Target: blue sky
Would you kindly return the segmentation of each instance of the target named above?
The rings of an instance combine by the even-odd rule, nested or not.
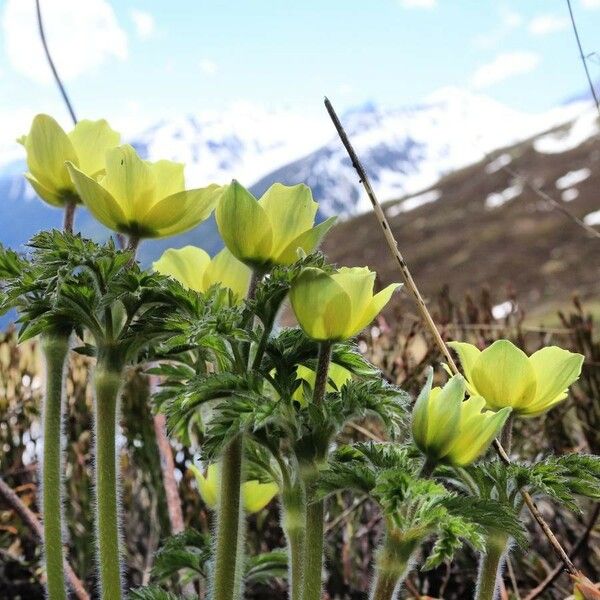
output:
[[[47,24],[49,42],[80,117],[108,117],[133,131],[166,116],[221,109],[240,101],[271,109],[285,107],[304,112],[320,111],[322,96],[327,93],[341,110],[370,100],[392,107],[415,103],[440,87],[451,85],[473,89],[523,111],[539,112],[587,88],[563,0],[370,0],[234,1],[180,0],[41,0]],[[44,64],[33,20],[33,0],[0,0],[0,145],[4,143],[37,112],[49,112],[67,124],[66,114]],[[600,0],[572,0],[587,52],[600,51]],[[600,80],[600,59],[590,64],[596,78]]]

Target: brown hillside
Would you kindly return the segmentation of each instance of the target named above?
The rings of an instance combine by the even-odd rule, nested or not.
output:
[[[578,292],[585,300],[600,297],[600,239],[595,239],[546,202],[526,188],[515,198],[495,208],[487,208],[486,200],[490,194],[498,193],[518,183],[504,170],[489,173],[489,159],[447,176],[430,189],[441,192],[438,200],[405,212],[399,212],[399,206],[415,196],[384,203],[393,232],[418,284],[426,295],[436,294],[445,283],[456,297],[489,286],[500,293],[512,285],[525,309],[538,315],[547,314]],[[561,202],[561,193],[555,182],[569,172],[588,168],[591,172],[588,178],[574,186],[580,195],[564,205],[579,218],[600,209],[600,138],[595,136],[572,150],[558,154],[541,154],[536,151],[531,141],[495,153],[494,158],[507,154],[512,156],[511,168]],[[399,275],[372,212],[338,224],[327,238],[323,248],[331,260],[342,265],[368,265],[379,273],[382,284],[399,280]]]

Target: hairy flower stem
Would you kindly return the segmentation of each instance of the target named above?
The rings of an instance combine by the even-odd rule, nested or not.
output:
[[[47,580],[47,596],[49,600],[66,600],[66,593],[63,563],[62,524],[62,492],[61,477],[62,473],[61,454],[61,443],[65,364],[69,348],[69,336],[49,335],[42,338],[42,349],[46,365],[46,391],[43,409],[43,436],[44,448],[42,470],[42,505],[44,540],[44,552]]]
[[[244,443],[243,434],[240,434],[226,447],[221,458],[219,503],[217,513],[216,541],[214,551],[213,593],[211,597],[215,600],[239,600],[242,595],[242,572],[244,557],[245,520],[241,500],[241,488],[243,473],[243,459]],[[256,289],[261,277],[258,273],[253,273],[246,299],[251,300],[255,297]],[[248,343],[244,364],[249,366],[250,348]],[[251,318],[246,327],[251,330],[254,324]],[[255,359],[259,364],[262,357],[257,355]]]
[[[505,450],[507,454],[510,454],[512,449],[512,436],[514,421],[514,413],[511,413],[506,421],[503,429],[501,435],[501,444]]]
[[[324,500],[316,498],[315,489],[319,477],[318,463],[326,459],[326,456],[315,456],[316,463],[303,470],[303,480],[307,499],[306,518],[306,533],[303,563],[304,568],[302,600],[320,600],[322,588],[322,575],[324,540],[324,521],[325,513]],[[332,354],[332,342],[326,341],[320,343],[313,398],[313,403],[317,408],[322,405],[325,397],[330,363]]]
[[[409,571],[409,567],[412,555],[418,545],[414,540],[410,541],[403,539],[401,532],[392,529],[386,532],[384,541],[377,553],[375,564],[375,575],[371,591],[370,600],[392,600],[395,594]]]
[[[303,573],[302,564],[305,544],[306,510],[306,504],[303,490],[298,486],[290,486],[282,491],[283,514],[282,525],[288,544],[289,558],[288,569],[289,600],[301,600]]]
[[[95,372],[94,380],[96,396],[95,408],[96,444],[96,458],[95,469],[97,512],[97,539],[100,587],[102,600],[118,600],[122,599],[119,541],[119,532],[117,486],[116,426],[117,422],[119,396],[122,383],[122,369],[112,364],[105,364],[100,360]]]
[[[225,450],[222,457],[220,472],[220,485],[216,543],[214,554],[214,573],[212,598],[216,600],[238,600],[241,596],[241,582],[242,576],[244,525],[245,521],[242,509],[240,489],[242,481],[243,447],[243,435],[238,435]]]
[[[476,591],[475,600],[494,600],[498,597],[500,577],[502,570],[508,541],[505,535],[501,534],[491,534],[486,541],[486,549],[480,558]]]

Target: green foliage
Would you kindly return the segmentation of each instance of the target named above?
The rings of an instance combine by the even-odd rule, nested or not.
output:
[[[208,564],[211,556],[211,550],[210,537],[193,529],[189,529],[184,532],[167,539],[156,555],[152,572],[152,576],[159,581],[165,580],[177,574],[184,569],[202,577],[206,577]]]

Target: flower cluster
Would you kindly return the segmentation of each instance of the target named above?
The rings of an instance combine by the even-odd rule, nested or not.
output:
[[[513,418],[539,416],[563,401],[582,370],[583,357],[552,345],[529,356],[505,339],[483,349],[461,342],[449,343],[458,355],[465,375],[452,375],[443,386],[433,387],[433,367],[412,409],[411,429],[405,427],[408,395],[388,383],[360,354],[351,341],[386,308],[399,284],[393,283],[376,292],[376,274],[367,267],[335,268],[316,250],[336,219],[318,220],[318,207],[308,186],[273,184],[259,200],[237,181],[186,190],[183,164],[166,160],[146,161],[104,121],[82,121],[68,134],[49,116],[38,115],[21,141],[27,153],[28,180],[44,202],[67,209],[82,203],[98,221],[116,233],[121,244],[98,245],[79,236],[54,232],[36,236],[31,264],[15,255],[0,255],[0,271],[13,278],[8,295],[20,309],[25,335],[42,334],[48,373],[44,415],[43,508],[48,598],[65,599],[61,510],[61,414],[64,366],[76,334],[85,342],[79,350],[95,357],[96,485],[99,582],[102,600],[120,600],[122,596],[115,450],[119,400],[127,365],[152,365],[165,386],[155,394],[156,406],[167,416],[172,434],[191,446],[201,439],[203,471],[190,464],[202,501],[217,514],[209,580],[213,599],[238,600],[242,594],[245,513],[259,513],[277,496],[282,504],[282,524],[289,550],[288,575],[291,600],[320,600],[322,584],[325,505],[328,494],[355,488],[376,502],[383,513],[384,539],[376,555],[372,599],[391,600],[424,541],[437,538],[424,566],[432,567],[450,559],[464,541],[482,553],[480,598],[494,597],[500,564],[511,540],[524,538],[515,496],[524,485],[545,492],[561,485],[560,499],[570,502],[573,494],[600,496],[600,465],[588,457],[534,464],[531,468],[481,461],[495,438],[511,430]],[[143,238],[171,237],[194,228],[213,213],[224,248],[212,257],[201,247],[169,248],[145,271],[135,262],[135,251]],[[377,416],[392,443],[339,446],[339,435],[348,421]],[[277,319],[287,298],[299,327],[277,328]]]

